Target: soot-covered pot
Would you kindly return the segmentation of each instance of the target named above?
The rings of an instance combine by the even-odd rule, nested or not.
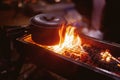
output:
[[[66,19],[65,21],[64,17],[54,14],[51,14],[48,13],[44,14],[39,14],[35,16],[30,19],[30,30],[32,38],[33,41],[42,45],[53,45],[58,44],[60,39],[59,34],[59,29],[63,26],[61,25],[65,25],[66,23]],[[62,35],[64,36],[64,32]]]

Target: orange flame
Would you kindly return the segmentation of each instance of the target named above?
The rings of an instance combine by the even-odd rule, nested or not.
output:
[[[101,60],[107,62],[111,62],[111,60],[113,60],[117,62],[117,66],[120,67],[120,61],[114,57],[110,54],[109,50],[104,51],[106,52],[101,52],[100,54],[102,58]]]
[[[102,59],[101,60],[103,61],[110,62],[112,58],[112,56],[109,51],[110,50],[107,50],[100,53]]]
[[[78,34],[76,32],[75,34],[75,29],[77,28],[70,26],[66,27],[65,37],[62,36],[64,26],[62,26],[62,27],[59,31],[60,41],[58,45],[52,46],[48,46],[48,49],[50,49],[55,52],[61,54],[65,52],[66,51],[73,52],[77,53],[75,52],[79,53],[84,52],[84,51],[81,45],[81,40]]]

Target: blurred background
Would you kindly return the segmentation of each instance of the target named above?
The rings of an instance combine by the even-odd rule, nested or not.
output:
[[[71,0],[1,0],[0,3],[0,25],[27,25],[29,24],[29,20],[31,17],[37,15],[35,14],[46,13],[53,13],[51,12],[63,15],[64,14],[69,10],[72,10],[73,9],[75,5],[74,4]]]
[[[12,37],[8,38],[8,35],[6,35],[5,31],[10,29],[8,28],[17,28],[22,26],[25,27],[29,25],[30,23],[30,18],[38,14],[45,13],[52,13],[57,14],[64,17],[67,21],[67,23],[77,27],[79,29],[80,33],[82,33],[88,36],[102,40],[104,40],[115,44],[120,43],[120,33],[119,29],[120,25],[120,14],[119,12],[120,8],[118,2],[119,4],[119,0],[113,1],[115,0],[110,0],[105,3],[103,2],[95,9],[93,1],[91,0],[0,0],[0,80],[68,80],[56,74],[42,68],[40,69],[41,68],[38,69],[36,65],[33,64],[26,59],[26,62],[21,61],[20,56],[19,58],[20,55],[16,50],[13,43],[13,39],[17,38],[15,37],[17,36]],[[98,25],[92,26],[97,22],[96,18],[94,20],[93,14],[94,10],[101,16],[98,17],[101,17]],[[106,7],[102,9],[102,13],[100,14],[99,14],[100,6]],[[100,2],[98,0],[97,4],[99,4]],[[106,15],[102,15],[103,12]],[[19,36],[19,33],[17,33],[18,36],[17,37]],[[94,14],[96,16],[97,13]],[[17,32],[16,30],[15,34],[16,36],[16,31]],[[102,21],[101,18],[103,19]],[[92,22],[93,20],[93,24]]]

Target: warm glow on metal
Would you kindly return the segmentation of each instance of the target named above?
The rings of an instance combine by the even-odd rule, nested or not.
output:
[[[60,2],[62,0],[55,0],[55,2]]]
[[[120,64],[117,64],[118,67],[120,67]]]

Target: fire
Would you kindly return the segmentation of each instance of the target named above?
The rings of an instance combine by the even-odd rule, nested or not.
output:
[[[94,48],[94,46],[92,46],[92,44],[84,44],[84,43],[82,43],[82,41],[80,37],[79,34],[77,34],[77,32],[75,32],[76,31],[76,27],[73,27],[73,26],[67,26],[67,27],[64,26],[61,27],[61,29],[59,30],[59,37],[60,37],[60,41],[59,41],[59,44],[56,45],[53,45],[53,46],[45,46],[40,44],[38,44],[32,40],[31,35],[27,36],[27,38],[24,38],[24,41],[32,43],[33,44],[40,46],[39,46],[54,52],[58,54],[62,55],[68,58],[74,59],[76,61],[84,62],[84,63],[91,65],[91,66],[95,66],[95,67],[98,66],[99,67],[99,65],[101,65],[100,68],[102,68],[101,66],[105,67],[106,66],[106,64],[108,65],[108,67],[105,68],[109,70],[109,68],[112,69],[112,71],[114,71],[114,67],[116,69],[116,65],[118,67],[117,69],[120,68],[120,62],[119,59],[115,58],[114,56],[111,55],[110,50],[107,49],[103,51],[103,49],[100,48],[98,51],[101,51],[100,53],[98,52],[98,55],[96,55],[96,50],[94,51],[95,48]],[[97,58],[99,61],[101,61],[101,62],[96,62]],[[104,63],[104,65],[101,65],[102,63],[101,62],[103,62]],[[65,35],[63,36],[63,33],[65,32]],[[114,63],[115,65],[113,65],[111,66],[111,64],[113,64]],[[93,59],[92,57],[94,57]],[[113,69],[111,67],[113,67]],[[64,28],[66,28],[64,29]],[[107,63],[105,64],[105,63]],[[65,31],[64,31],[65,30]],[[101,50],[102,50],[102,51]],[[95,52],[95,53],[94,53]],[[110,64],[110,65],[109,64]],[[104,65],[105,65],[105,66]],[[110,66],[110,67],[109,66]],[[115,67],[114,66],[115,66]]]
[[[84,51],[81,45],[81,40],[78,34],[75,32],[76,28],[72,26],[70,26],[66,27],[65,36],[63,37],[62,35],[64,26],[62,26],[62,27],[59,31],[60,40],[59,44],[58,44],[54,46],[48,46],[48,49],[50,49],[55,52],[61,54],[62,54],[67,51],[68,52],[76,53],[76,55],[78,55],[83,52],[84,52]]]
[[[105,50],[107,51],[104,51],[100,53],[101,57],[102,62],[103,61],[110,62],[112,58],[112,56],[109,51],[110,50]]]
[[[107,50],[105,51],[100,53],[102,59],[100,60],[104,61],[109,62],[112,60],[116,61],[118,64],[119,67],[120,65],[120,61],[114,57],[110,54],[109,50]]]

